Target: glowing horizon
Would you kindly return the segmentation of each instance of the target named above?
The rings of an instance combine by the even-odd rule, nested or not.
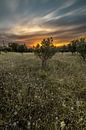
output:
[[[58,42],[53,42],[53,45],[57,47],[58,47],[69,44],[69,42],[65,42],[67,41],[63,42],[59,43],[61,42],[56,43]],[[36,45],[41,43],[42,40],[38,40],[40,41],[33,42],[30,46],[29,43],[26,43],[27,48],[28,47],[32,47],[30,48],[34,47],[32,46],[36,47]]]

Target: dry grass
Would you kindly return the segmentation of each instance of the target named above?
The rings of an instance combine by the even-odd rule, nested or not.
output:
[[[4,53],[0,55],[0,81],[2,86],[7,90],[9,90],[10,95],[11,93],[12,100],[14,100],[13,104],[12,104],[8,106],[13,108],[11,109],[15,109],[15,106],[18,104],[17,101],[21,104],[22,104],[22,109],[27,109],[23,106],[28,103],[29,103],[29,100],[27,100],[28,92],[27,94],[28,88],[32,88],[31,91],[30,95],[32,100],[34,97],[34,102],[33,106],[36,107],[35,104],[36,103],[40,104],[42,107],[46,105],[46,110],[48,109],[50,113],[46,112],[51,115],[53,114],[54,117],[52,117],[54,121],[54,119],[57,109],[60,114],[59,116],[59,120],[58,124],[59,126],[59,122],[63,120],[65,116],[71,113],[73,114],[75,122],[78,122],[79,126],[79,128],[77,125],[78,130],[85,130],[86,126],[85,117],[86,119],[86,111],[85,113],[86,105],[86,101],[85,103],[86,97],[86,63],[80,59],[80,58],[77,54],[73,55],[70,53],[66,53],[62,54],[58,53],[51,59],[48,62],[46,71],[41,70],[41,61],[36,57],[35,57],[33,53],[25,54],[22,55],[18,53],[8,53],[6,54]],[[82,104],[79,109],[77,105],[78,100],[80,102],[81,100]],[[82,117],[84,122],[80,124],[79,121]],[[21,97],[23,101],[24,104],[21,103]],[[49,108],[46,104],[50,105],[50,109]],[[76,110],[73,108],[77,107],[77,109]],[[52,102],[53,106],[51,105],[50,104]],[[74,110],[69,110],[72,108]],[[36,111],[36,115],[37,113],[39,111]],[[25,115],[21,115],[21,117],[23,116]],[[76,117],[77,115],[78,119]],[[10,100],[7,96],[8,99]],[[28,111],[29,107],[27,110]],[[82,115],[80,114],[83,113]]]

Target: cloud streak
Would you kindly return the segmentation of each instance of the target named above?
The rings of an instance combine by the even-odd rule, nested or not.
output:
[[[15,41],[24,42],[28,44],[29,45],[36,43],[36,41],[40,41],[42,38],[50,36],[54,37],[56,43],[58,44],[58,42],[65,43],[66,41],[70,41],[73,38],[81,36],[85,36],[86,32],[86,1],[84,0],[59,0],[40,0],[1,0],[0,7],[0,40],[4,40],[3,39],[10,41]]]

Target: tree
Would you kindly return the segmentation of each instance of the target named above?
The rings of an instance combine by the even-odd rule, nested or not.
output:
[[[13,52],[17,52],[18,46],[20,46],[16,43],[9,43],[8,45],[11,49]]]
[[[53,39],[51,36],[50,38],[44,39],[43,40],[41,43],[42,44],[37,44],[36,48],[35,46],[35,51],[34,51],[37,56],[41,59],[42,63],[42,67],[45,68],[46,66],[47,60],[51,58],[52,58],[52,56],[56,53],[56,49],[54,45],[53,44]]]
[[[15,52],[19,52],[24,53],[22,52],[27,52],[28,49],[27,48],[25,44],[23,44],[19,45],[18,43],[9,43],[8,46],[11,50],[11,51]]]
[[[25,44],[21,45],[18,45],[17,50],[18,52],[22,53],[27,51],[27,48]]]
[[[79,43],[77,47],[77,53],[78,51],[80,55],[83,59],[85,62],[86,56],[86,42],[84,38],[81,38],[79,41]]]
[[[76,48],[78,41],[79,40],[72,40],[70,44],[68,44],[68,49],[72,54],[76,52]]]
[[[64,45],[60,48],[59,52],[62,52],[62,54],[65,52],[67,52],[67,47],[68,46]]]

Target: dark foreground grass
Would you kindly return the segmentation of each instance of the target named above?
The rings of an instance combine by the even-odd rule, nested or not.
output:
[[[22,55],[18,53],[4,53],[0,54],[0,129],[3,130],[7,129],[8,130],[59,130],[62,125],[66,124],[66,130],[86,130],[86,64],[77,54],[73,55],[70,53],[66,53],[62,54],[58,53],[51,59],[48,61],[46,71],[42,70],[41,65],[41,61],[36,57],[35,57],[33,53],[25,54]]]

